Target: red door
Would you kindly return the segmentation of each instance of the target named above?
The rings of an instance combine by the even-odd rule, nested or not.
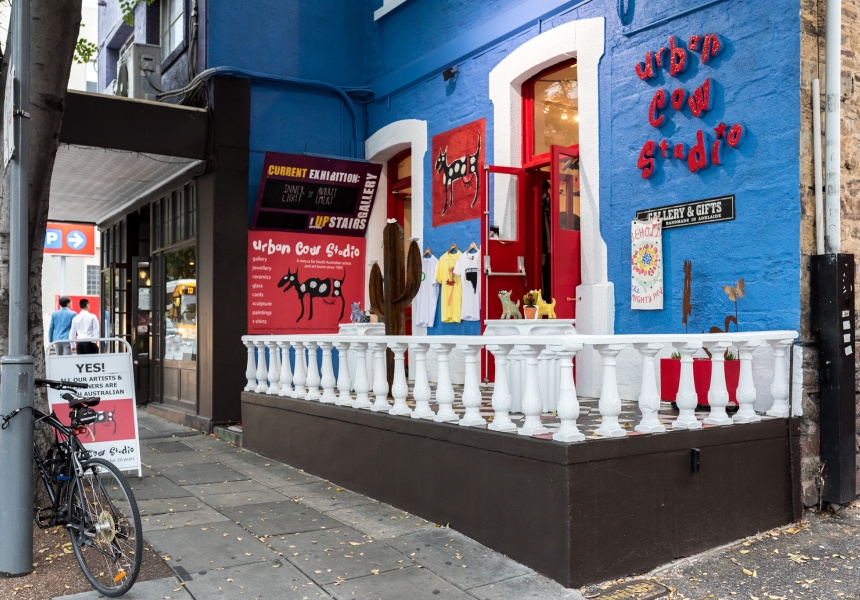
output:
[[[579,151],[578,146],[567,147],[551,146],[551,264],[552,294],[556,301],[555,312],[558,319],[574,319],[576,311],[576,288],[581,282],[580,257],[580,202]]]

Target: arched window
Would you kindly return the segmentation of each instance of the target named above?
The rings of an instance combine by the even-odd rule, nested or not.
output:
[[[401,224],[404,234],[405,251],[408,251],[409,241],[412,236],[412,165],[411,148],[397,154],[387,162],[387,185],[388,189],[387,208],[387,217],[396,219]]]
[[[579,115],[577,63],[575,59],[552,66],[528,80],[522,85],[523,111],[523,166],[528,167],[550,162],[550,147],[554,145],[568,147],[579,144]]]

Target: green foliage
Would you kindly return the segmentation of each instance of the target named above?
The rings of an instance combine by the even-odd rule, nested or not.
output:
[[[724,356],[726,361],[732,361],[737,360],[737,358],[732,352],[727,350]]]
[[[523,301],[525,306],[532,307],[536,306],[539,296],[539,294],[534,291],[529,291],[525,296],[524,294]]]
[[[123,21],[130,26],[134,26],[134,10],[137,5],[142,2],[145,1],[147,5],[153,4],[155,0],[119,0]]]
[[[671,358],[674,359],[681,359],[681,357],[680,353],[676,351],[671,354]]]
[[[82,38],[77,41],[75,48],[74,57],[75,62],[79,64],[86,64],[90,62],[93,56],[98,49],[98,46]]]

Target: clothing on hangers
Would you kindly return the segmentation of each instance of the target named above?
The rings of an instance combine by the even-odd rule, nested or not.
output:
[[[466,252],[460,255],[454,267],[454,274],[458,276],[462,283],[462,297],[461,320],[466,321],[479,321],[481,317],[481,288],[480,265],[480,251],[471,253],[472,249],[479,250],[477,246],[473,243]]]
[[[436,308],[440,291],[440,285],[436,280],[438,265],[438,259],[431,254],[427,258],[426,253],[422,258],[422,277],[420,287],[413,303],[413,325],[421,327],[433,327],[435,323]]]
[[[452,248],[457,252],[453,255],[450,250],[438,259],[438,263],[435,280],[440,284],[441,310],[442,322],[459,323],[461,319],[462,299],[462,285],[460,277],[454,273],[454,268],[462,253],[457,250],[455,243]]]

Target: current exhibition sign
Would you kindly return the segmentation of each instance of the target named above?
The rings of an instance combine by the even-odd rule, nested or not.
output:
[[[636,212],[636,220],[661,220],[663,230],[667,229],[709,223],[728,221],[735,219],[735,195],[729,195],[665,206],[640,210]]]
[[[364,237],[378,186],[382,166],[374,163],[312,156],[266,152],[260,184],[250,229],[286,231]]]

